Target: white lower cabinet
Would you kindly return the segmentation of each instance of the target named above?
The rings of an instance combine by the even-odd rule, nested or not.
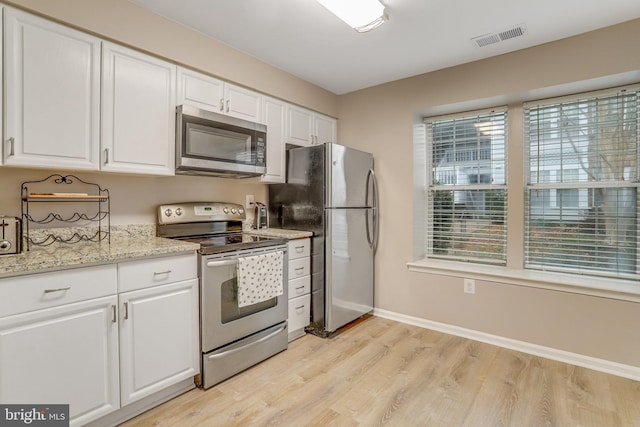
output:
[[[199,372],[197,260],[195,254],[186,254],[0,279],[0,402],[22,404],[70,404],[70,426],[79,426],[118,414],[117,410],[127,411],[132,402],[150,407],[161,398],[163,391],[176,384],[187,381]]]
[[[198,288],[196,278],[187,281],[124,293],[119,296],[120,312],[121,402],[123,406],[138,400],[177,382],[194,376],[199,372],[198,355]]]
[[[199,373],[199,359],[198,324],[199,320],[198,301],[197,260],[194,254],[146,259],[120,263],[118,269],[120,324],[120,370],[121,402],[124,406],[141,399],[182,380],[190,378]]]
[[[289,276],[288,289],[288,340],[291,341],[304,335],[305,329],[310,323],[310,296],[311,286],[310,263],[310,238],[299,239],[288,241],[289,262],[288,269]]]
[[[45,274],[38,274],[0,280],[0,299],[20,301],[16,308],[8,305],[0,307],[0,402],[22,404],[70,404],[70,426],[79,426],[112,412],[120,407],[118,337],[116,282],[116,265],[84,268]],[[95,295],[86,294],[87,287],[91,287]],[[76,303],[77,298],[90,298]],[[15,311],[21,311],[17,314],[5,315]],[[100,296],[106,292],[112,295]]]

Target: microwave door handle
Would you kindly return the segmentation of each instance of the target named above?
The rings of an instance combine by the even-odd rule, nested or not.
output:
[[[213,267],[211,268],[219,267],[236,265],[238,262],[237,258],[232,260],[212,261],[208,261],[206,264],[207,267]]]

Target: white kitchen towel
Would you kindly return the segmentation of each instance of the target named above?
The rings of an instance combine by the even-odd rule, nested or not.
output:
[[[283,294],[284,293],[283,274],[283,251],[278,251],[265,254],[247,257],[239,258],[237,270],[238,296],[238,307],[244,307],[261,302]]]

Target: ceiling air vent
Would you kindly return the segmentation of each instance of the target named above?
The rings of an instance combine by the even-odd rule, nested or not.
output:
[[[495,33],[490,33],[475,37],[471,39],[477,47],[482,47],[522,36],[527,33],[526,26],[523,24],[510,29]]]

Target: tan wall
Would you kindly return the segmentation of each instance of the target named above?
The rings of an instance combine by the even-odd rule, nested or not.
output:
[[[376,259],[375,304],[377,308],[630,365],[640,367],[640,304],[493,282],[477,281],[475,295],[463,294],[462,277],[449,277],[408,271],[406,265],[412,258],[412,123],[425,114],[432,115],[511,103],[509,131],[509,162],[514,165],[522,162],[522,111],[517,100],[603,87],[640,80],[640,57],[636,44],[640,37],[640,19],[620,25],[558,42],[414,77],[341,96],[339,138],[342,144],[373,151],[381,192],[381,237]],[[515,208],[508,216],[510,237],[510,268],[520,268],[523,230],[522,209],[523,198],[521,166],[509,175],[510,184],[509,201]]]

